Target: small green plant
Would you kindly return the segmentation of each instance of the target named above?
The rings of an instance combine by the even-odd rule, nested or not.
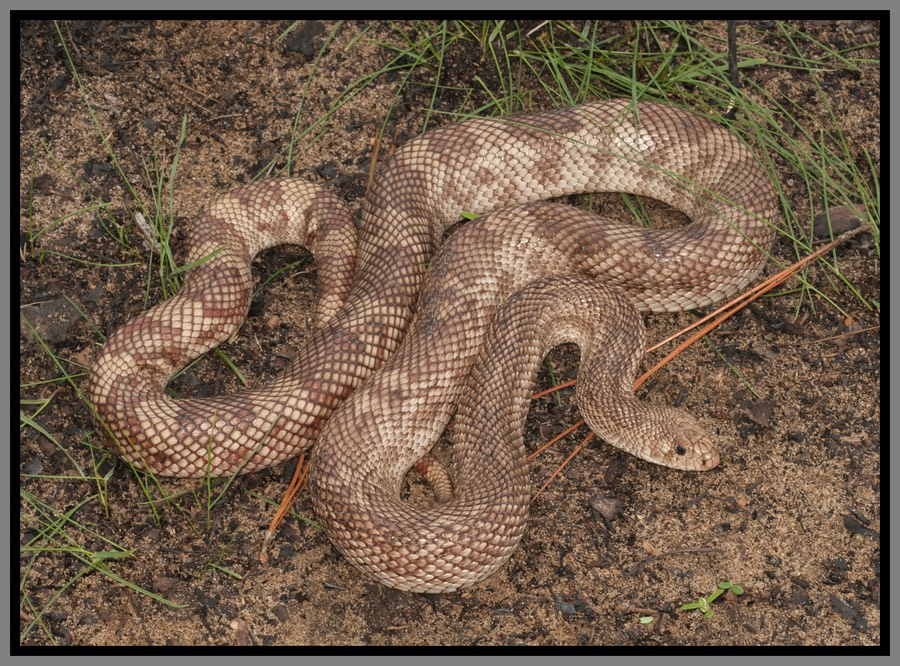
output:
[[[706,618],[712,618],[714,614],[711,606],[714,601],[725,592],[730,590],[734,595],[739,596],[745,592],[741,586],[730,582],[720,582],[715,591],[706,597],[700,597],[696,603],[690,603],[682,605],[680,611],[687,611],[696,609],[702,612]]]

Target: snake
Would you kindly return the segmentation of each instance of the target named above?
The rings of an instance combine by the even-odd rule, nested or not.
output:
[[[186,235],[185,264],[193,266],[176,295],[139,315],[111,334],[92,366],[88,391],[99,433],[108,447],[139,469],[179,477],[234,475],[268,468],[313,447],[310,496],[327,535],[350,563],[391,587],[414,592],[449,592],[473,585],[492,574],[511,556],[524,529],[529,501],[522,448],[522,420],[539,355],[560,341],[576,342],[593,379],[580,382],[576,395],[585,420],[606,440],[647,461],[699,472],[716,466],[720,459],[703,427],[683,411],[634,399],[628,386],[639,361],[644,332],[637,312],[671,312],[710,305],[741,290],[761,271],[774,238],[772,222],[777,213],[775,190],[750,148],[728,129],[695,113],[665,104],[614,99],[502,118],[474,118],[434,129],[400,146],[367,193],[357,221],[336,196],[296,177],[264,180],[226,193],[194,219]],[[284,243],[300,243],[312,251],[319,279],[315,334],[283,373],[262,387],[227,395],[176,400],[165,392],[169,380],[187,362],[233,336],[247,315],[252,287],[250,261],[262,249]],[[583,209],[544,200],[591,192],[617,192],[657,199],[685,213],[691,223],[672,229],[651,229],[603,219]],[[455,412],[451,497],[425,510],[401,499],[402,480],[445,430]],[[447,231],[463,217],[479,217],[455,232],[438,254]],[[501,333],[504,321],[530,333]],[[495,384],[484,391],[477,384],[493,376]]]

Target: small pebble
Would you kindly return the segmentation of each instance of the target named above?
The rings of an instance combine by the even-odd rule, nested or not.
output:
[[[623,505],[618,499],[596,495],[590,498],[590,505],[602,516],[609,521],[617,520],[623,513]]]
[[[863,220],[867,219],[864,209],[857,206],[838,206],[830,209],[830,216],[823,212],[816,216],[813,223],[813,232],[816,238],[827,239],[844,233],[860,226]]]

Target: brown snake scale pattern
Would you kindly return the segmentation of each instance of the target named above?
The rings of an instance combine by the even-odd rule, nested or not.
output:
[[[758,274],[774,236],[769,221],[777,214],[774,190],[750,152],[731,132],[691,113],[664,105],[613,100],[501,119],[476,119],[436,129],[403,145],[380,174],[365,200],[358,226],[340,200],[316,187],[296,179],[270,180],[242,187],[221,197],[195,221],[188,232],[186,263],[212,256],[188,274],[178,295],[142,314],[112,334],[91,369],[90,395],[106,444],[137,467],[176,477],[254,472],[295,456],[313,445],[311,490],[316,512],[332,541],[352,563],[398,589],[442,593],[476,583],[497,569],[511,555],[524,529],[529,497],[521,429],[536,368],[547,348],[564,340],[579,344],[584,364],[576,398],[589,425],[607,441],[649,461],[689,470],[714,468],[719,458],[702,428],[684,412],[635,400],[628,390],[643,348],[643,326],[634,310],[671,311],[707,305],[737,292]],[[175,401],[163,391],[180,366],[230,337],[246,316],[251,289],[249,262],[260,249],[286,242],[303,244],[313,252],[319,276],[316,333],[283,375],[263,387],[235,395]],[[572,207],[535,202],[576,192],[628,192],[661,200],[683,211],[692,222],[679,229],[649,230],[606,220]],[[403,477],[441,435],[458,403],[452,451],[453,497],[427,510],[400,500]],[[454,234],[436,257],[443,234],[465,212],[485,215]],[[484,341],[496,311],[494,334]]]

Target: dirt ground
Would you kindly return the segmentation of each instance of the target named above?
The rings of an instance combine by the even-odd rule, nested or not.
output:
[[[257,560],[264,532],[295,464],[239,478],[208,514],[206,482],[163,480],[147,492],[179,496],[151,509],[134,473],[102,450],[88,411],[63,371],[84,391],[88,368],[105,335],[163,297],[152,258],[134,225],[135,203],[100,140],[51,21],[20,25],[20,212],[21,394],[23,415],[39,413],[20,429],[21,645],[485,645],[666,646],[718,645],[880,645],[880,318],[830,272],[814,266],[806,277],[820,293],[810,301],[792,280],[773,298],[762,299],[660,372],[645,390],[649,401],[682,405],[713,432],[723,463],[707,475],[688,474],[647,464],[594,440],[533,504],[529,528],[513,559],[496,575],[472,589],[439,597],[401,593],[369,580],[343,560],[319,529],[293,518],[279,529],[267,566]],[[352,82],[386,64],[393,53],[381,43],[398,44],[424,30],[411,24],[346,22],[323,51],[335,23],[306,21],[277,43],[285,22],[63,22],[62,32],[105,140],[141,199],[149,202],[157,171],[168,175],[184,117],[188,127],[178,157],[173,208],[178,229],[215,195],[255,177],[297,132],[321,116]],[[321,125],[297,156],[294,173],[328,185],[358,209],[382,119],[381,154],[421,132],[433,91],[426,78],[434,68],[415,72],[416,82],[395,99],[404,71],[379,75]],[[294,356],[308,333],[314,275],[305,251],[289,248],[267,252],[255,266],[268,282],[238,338],[224,348],[252,383],[272,377]],[[853,154],[863,166],[865,148],[880,173],[880,51],[872,47],[852,54],[870,60],[859,73],[819,72]],[[475,77],[492,85],[495,71],[476,46],[457,44],[448,51],[436,108],[449,112],[475,110],[489,99]],[[868,303],[880,299],[880,259],[872,237],[863,234],[835,252],[840,271]],[[527,427],[533,449],[578,419],[570,391],[535,401]],[[241,389],[233,373],[212,353],[179,379],[174,389],[195,396]],[[811,39],[838,49],[880,41],[877,21],[801,23]],[[815,84],[807,71],[758,67],[742,74],[766,90],[815,101]],[[782,170],[780,183],[801,220],[824,210],[795,174]],[[581,432],[537,459],[532,479],[538,488],[584,436]],[[177,605],[173,608],[84,565],[85,559],[120,547],[134,556],[104,560],[111,573]],[[723,594],[711,619],[678,608],[712,593],[723,580],[741,585],[744,595]],[[645,317],[651,340],[659,340],[693,319],[685,314]],[[738,25],[739,43],[764,43],[770,52],[790,53],[791,45],[761,37],[766,24]],[[550,354],[557,380],[575,377],[577,357],[567,348]],[[70,510],[72,521],[43,541],[41,525]],[[629,35],[631,23],[601,24],[600,36]],[[779,240],[773,253],[786,263],[797,260],[791,245]],[[536,85],[528,101],[534,109],[552,104]],[[56,220],[31,251],[29,235]],[[294,510],[314,519],[305,494]],[[38,330],[48,349],[36,343],[25,321]],[[113,238],[120,233],[128,236],[131,251]],[[37,622],[35,613],[59,595]],[[829,112],[813,107],[811,121]],[[430,126],[450,120],[433,114]]]

